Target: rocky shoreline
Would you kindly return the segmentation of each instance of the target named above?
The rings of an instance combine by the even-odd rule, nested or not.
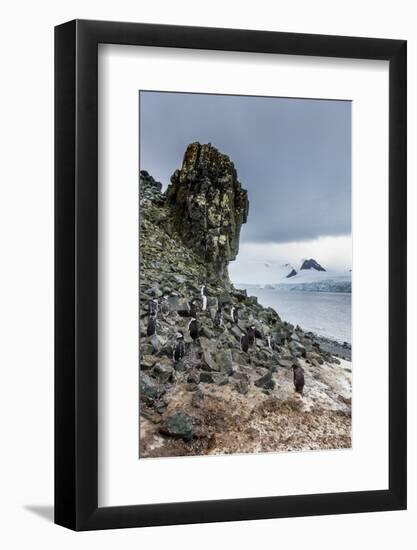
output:
[[[347,361],[351,361],[352,352],[351,345],[347,342],[340,343],[340,342],[321,336],[315,335],[316,341],[320,344],[321,348],[327,352],[331,353],[334,357],[343,359]]]
[[[186,151],[182,168],[174,173],[171,186],[162,194],[160,184],[144,171],[140,176],[140,457],[173,456],[347,448],[351,447],[351,381],[350,348],[316,336],[282,320],[275,310],[258,305],[257,298],[233,287],[228,277],[227,265],[238,253],[240,227],[248,218],[249,202],[231,161],[210,145],[191,144]],[[302,395],[294,391],[293,366],[302,367],[306,384]],[[178,331],[184,335],[184,354],[175,360],[174,353]],[[188,329],[192,314],[196,319],[197,337],[192,337]],[[246,352],[242,343],[251,329],[254,336]],[[149,331],[150,318],[155,325],[155,332]],[[149,315],[154,307],[159,308],[155,315]]]

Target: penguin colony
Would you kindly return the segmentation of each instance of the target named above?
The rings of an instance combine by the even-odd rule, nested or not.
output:
[[[148,300],[148,315],[147,336],[151,337],[157,334],[157,321],[158,311],[165,318],[170,314],[170,308],[168,300],[169,295],[163,295],[160,305],[157,299]],[[254,345],[257,338],[261,339],[262,335],[252,323],[248,328],[241,336],[240,341],[242,351],[249,354],[249,349]],[[199,328],[197,318],[197,300],[193,299],[188,305],[190,320],[188,324],[188,332],[194,343],[199,338]],[[173,347],[173,361],[178,362],[185,356],[186,352],[183,332],[178,330],[175,335],[175,341]],[[292,364],[293,376],[294,390],[302,396],[305,384],[304,371],[300,365]],[[201,296],[201,309],[204,313],[207,309],[207,303],[208,291],[206,285],[202,284],[200,292]],[[214,317],[213,323],[215,327],[220,327],[224,326],[222,312],[222,306],[219,305]],[[238,307],[232,306],[230,312],[232,322],[238,326],[239,318]],[[274,341],[269,334],[266,339],[267,344],[270,349],[277,348]]]

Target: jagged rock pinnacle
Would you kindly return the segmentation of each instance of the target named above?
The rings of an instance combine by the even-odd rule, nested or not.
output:
[[[313,259],[307,259],[309,260],[304,260],[300,270],[313,269],[319,271],[326,271],[320,264]]]
[[[207,265],[208,277],[216,277],[222,280],[228,280],[227,264],[236,258],[239,248],[239,240],[241,225],[247,221],[249,206],[246,190],[242,189],[234,165],[228,156],[221,153],[210,144],[201,144],[197,142],[187,146],[181,169],[175,171],[171,178],[171,184],[166,191],[167,203],[171,210],[176,232],[180,235],[185,245],[202,257]]]

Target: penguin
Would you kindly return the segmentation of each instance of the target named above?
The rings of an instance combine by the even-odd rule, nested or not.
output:
[[[231,316],[232,320],[236,325],[238,322],[238,309],[234,306],[232,306],[231,311]]]
[[[188,326],[189,333],[191,337],[193,340],[194,341],[198,338],[199,334],[198,325],[196,318],[192,318]]]
[[[304,373],[303,368],[295,364],[292,365],[293,373],[293,379],[294,383],[295,391],[300,394],[303,395],[303,389],[305,384]]]
[[[201,288],[202,306],[202,310],[205,311],[206,311],[207,307],[207,296],[208,294],[206,285],[203,284]]]
[[[221,305],[219,305],[214,317],[213,324],[218,327],[222,326],[223,322],[222,313],[222,309]]]
[[[170,312],[170,308],[168,300],[168,295],[164,295],[163,298],[162,303],[160,307],[162,315],[165,319],[169,314]]]
[[[155,315],[151,315],[149,318],[147,329],[147,336],[151,336],[155,334],[156,334],[156,313]]]
[[[250,346],[254,346],[253,345],[255,341],[255,327],[256,326],[252,325],[247,329],[248,342]]]
[[[189,304],[189,314],[191,318],[197,318],[197,310],[196,305],[194,300],[192,300]]]
[[[148,305],[148,313],[149,317],[155,316],[156,317],[158,310],[158,301],[155,297],[155,299],[149,300]]]
[[[269,349],[275,350],[275,341],[273,337],[272,339],[270,335],[269,335],[267,337],[267,344]]]
[[[242,334],[241,337],[240,341],[241,343],[241,350],[247,353],[249,348],[249,339],[247,334]]]
[[[185,352],[184,335],[182,331],[178,331],[176,334],[176,343],[174,347],[173,354],[173,361],[176,362],[183,358],[185,354]]]

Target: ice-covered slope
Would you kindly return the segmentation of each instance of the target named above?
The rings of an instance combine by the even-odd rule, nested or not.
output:
[[[288,279],[286,277],[273,286],[290,290],[320,291],[329,292],[351,292],[351,273],[349,270],[341,272],[333,271],[317,271],[314,269],[303,269],[294,276]]]
[[[248,288],[262,288],[267,287],[288,290],[297,290],[321,292],[338,292],[351,293],[351,270],[342,271],[328,270],[313,259],[307,260],[303,260],[297,265],[272,261],[248,260],[244,259],[240,261],[239,270],[239,277],[235,277],[233,262],[229,263],[229,271],[231,278],[236,284],[240,284]],[[245,280],[242,280],[242,273],[244,273]],[[312,265],[307,269],[305,265]]]
[[[292,271],[292,266],[288,265],[279,268],[275,265],[270,267],[265,267],[257,269],[256,276],[258,280],[249,280],[245,283],[245,287],[262,288],[266,287],[284,290],[296,290],[320,292],[340,292],[351,293],[351,273],[349,270],[343,271],[318,271],[314,269],[304,269],[297,272],[297,274],[288,278],[288,274]],[[259,280],[265,282],[259,284]]]

